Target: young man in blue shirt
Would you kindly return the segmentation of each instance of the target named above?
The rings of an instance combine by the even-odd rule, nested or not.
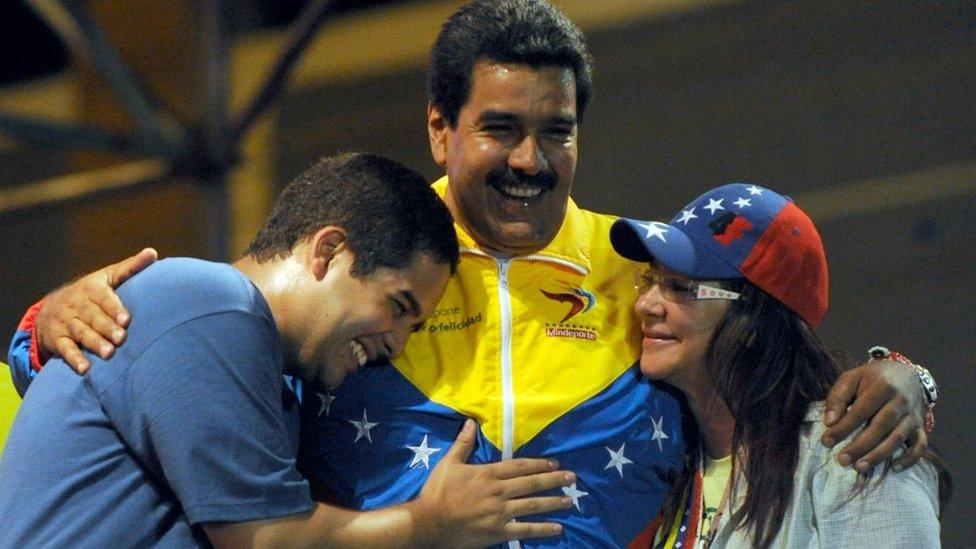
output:
[[[433,311],[458,260],[456,237],[448,210],[419,174],[378,155],[353,154],[320,161],[286,188],[269,220],[240,260],[231,265],[178,257],[159,261],[122,284],[118,296],[133,315],[126,345],[107,360],[89,354],[91,369],[79,377],[60,358],[50,361],[28,390],[0,461],[0,546],[261,546],[266,545],[475,546],[520,537],[558,534],[559,525],[508,522],[515,517],[569,506],[568,498],[521,496],[566,485],[574,478],[547,459],[475,467],[464,463],[474,443],[474,425],[466,422],[455,446],[446,451],[420,495],[411,502],[371,512],[351,511],[312,501],[308,484],[296,468],[299,382],[321,391],[335,389],[347,375],[370,362],[387,360],[401,352],[407,339]]]

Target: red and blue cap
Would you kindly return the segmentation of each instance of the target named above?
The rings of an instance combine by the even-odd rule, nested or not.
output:
[[[776,298],[814,327],[820,323],[828,308],[828,272],[823,243],[811,219],[789,199],[769,189],[746,183],[733,183],[710,190],[692,201],[668,223],[620,218],[611,228],[611,241],[615,250],[626,258],[643,262],[653,261],[690,278],[708,280],[744,278]]]

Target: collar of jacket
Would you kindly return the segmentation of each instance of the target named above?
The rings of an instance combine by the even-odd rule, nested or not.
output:
[[[585,273],[590,272],[590,243],[594,236],[590,234],[590,228],[585,216],[571,197],[568,201],[566,213],[563,223],[555,238],[543,249],[532,254],[515,256],[524,260],[555,260],[559,262],[568,262],[577,266]],[[459,223],[455,222],[455,228],[457,232],[460,247],[462,252],[492,255],[481,248]],[[447,176],[443,176],[431,185],[442,199],[445,197],[449,183]],[[609,239],[608,235],[602,235]]]

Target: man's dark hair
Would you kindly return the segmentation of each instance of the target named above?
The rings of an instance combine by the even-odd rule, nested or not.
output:
[[[430,101],[444,116],[451,127],[456,127],[459,112],[471,92],[473,67],[477,61],[484,59],[506,63],[522,63],[534,66],[555,66],[572,68],[575,74],[577,116],[580,120],[592,94],[590,59],[581,30],[560,11],[543,0],[477,0],[461,7],[445,22],[433,47],[428,70],[428,89]]]
[[[428,253],[437,263],[448,263],[454,273],[459,257],[457,238],[451,215],[443,202],[419,173],[389,158],[365,153],[351,153],[319,161],[286,186],[280,195],[273,211],[245,253],[260,262],[289,256],[295,245],[325,226],[333,225],[345,229],[347,237],[346,245],[356,254],[352,272],[357,275],[367,275],[379,268],[401,269],[408,266],[419,252]]]

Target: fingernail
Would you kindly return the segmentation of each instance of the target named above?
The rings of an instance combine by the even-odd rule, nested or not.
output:
[[[899,473],[905,470],[905,465],[901,464],[895,464],[891,467],[895,473]]]
[[[824,436],[823,438],[822,436],[822,443],[827,447],[832,447],[835,443],[834,439],[833,438],[828,436]]]
[[[860,460],[855,466],[856,470],[861,473],[867,473],[871,469],[871,465],[868,461]]]
[[[129,318],[128,314],[124,313],[119,313],[116,318],[116,321],[120,324],[124,324],[128,322]]]
[[[573,484],[576,480],[575,474],[571,473],[566,473],[564,476],[564,480],[567,486]]]
[[[121,343],[124,336],[124,331],[120,329],[118,330],[113,330],[112,335],[113,341],[117,343]]]
[[[831,410],[830,410],[826,412],[825,417],[825,422],[827,425],[831,425],[834,421],[837,415],[835,411]],[[829,443],[828,446],[830,445]]]
[[[548,461],[548,466],[553,470],[555,470],[559,468],[559,463],[557,460],[551,459],[549,460]]]
[[[843,453],[837,457],[839,463],[843,466],[847,466],[851,464],[853,460],[849,454]]]
[[[110,345],[106,344],[101,346],[100,347],[99,353],[102,358],[108,358],[108,356],[112,353],[113,347]]]
[[[562,505],[567,506],[573,505],[572,504],[572,498],[568,496],[562,496],[561,501]]]

